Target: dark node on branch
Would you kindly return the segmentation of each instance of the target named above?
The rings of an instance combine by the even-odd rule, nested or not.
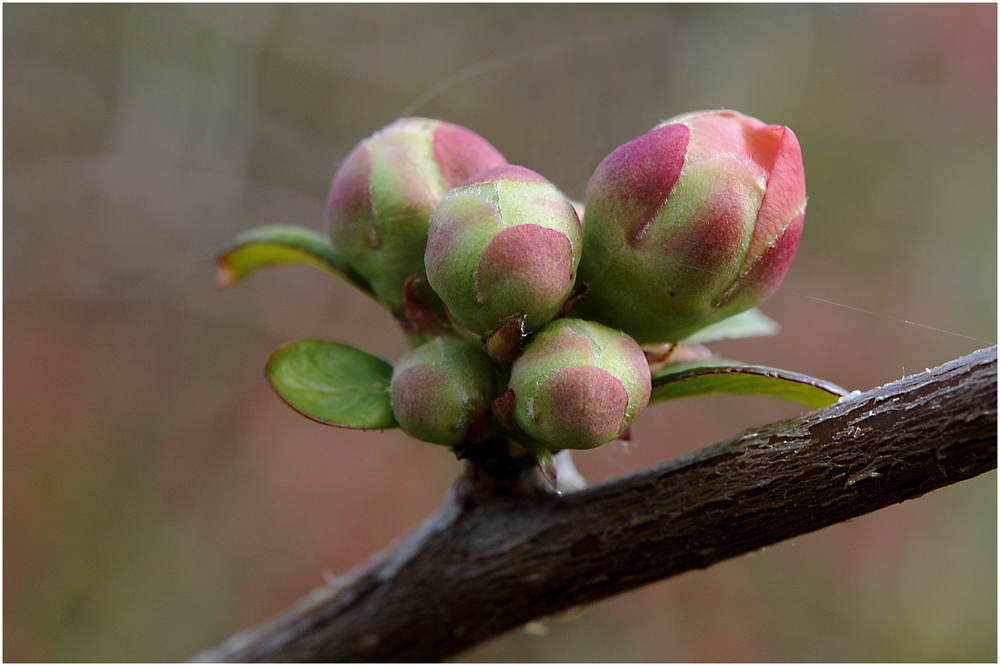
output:
[[[492,437],[476,443],[464,443],[454,448],[454,452],[457,458],[466,462],[465,471],[465,483],[460,490],[472,499],[475,504],[487,504],[502,500],[508,500],[516,497],[529,498],[536,498],[544,492],[534,459],[529,455],[511,455],[512,444],[503,437]]]

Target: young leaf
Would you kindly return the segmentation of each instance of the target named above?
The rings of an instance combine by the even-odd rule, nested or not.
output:
[[[650,404],[686,397],[715,394],[746,395],[755,395],[779,398],[799,403],[813,409],[824,407],[836,402],[849,392],[831,383],[794,372],[760,366],[744,365],[733,361],[713,360],[668,365],[653,376]]]
[[[722,340],[769,336],[777,334],[780,329],[780,325],[757,309],[753,308],[722,320],[699,330],[681,341],[688,344],[703,344]]]
[[[288,344],[272,353],[266,367],[266,375],[273,389],[286,404],[307,417],[324,424],[343,427],[365,429],[388,429],[398,426],[392,411],[389,388],[393,367],[390,362],[361,350],[332,341],[305,339]]]
[[[347,281],[371,296],[372,290],[367,281],[351,268],[325,235],[310,229],[292,226],[271,225],[249,230],[239,235],[219,251],[216,257],[217,273],[217,284],[222,288],[231,286],[259,268],[282,265],[306,265],[314,267]]]

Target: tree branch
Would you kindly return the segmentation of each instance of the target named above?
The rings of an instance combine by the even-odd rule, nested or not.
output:
[[[618,480],[562,496],[540,494],[522,481],[498,493],[474,464],[454,486],[440,511],[392,549],[352,574],[321,587],[276,618],[240,634],[198,658],[213,661],[432,661],[446,658],[531,620],[619,593],[693,569],[697,569],[912,498],[996,468],[997,420],[996,346],[845,400],[828,408],[747,432],[733,439]]]

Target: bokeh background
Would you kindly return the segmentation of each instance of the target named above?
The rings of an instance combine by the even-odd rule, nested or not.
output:
[[[403,114],[436,117],[471,127],[516,162],[537,170],[578,200],[593,169],[608,152],[674,114],[701,108],[733,108],[794,129],[803,147],[810,200],[802,248],[782,288],[762,308],[785,326],[778,337],[719,345],[725,356],[814,374],[853,389],[868,389],[995,343],[997,318],[997,10],[995,5],[528,5],[8,5],[3,6],[3,313],[3,658],[8,661],[180,661],[279,611],[323,581],[365,561],[435,510],[461,467],[446,450],[391,432],[355,432],[323,427],[292,413],[269,392],[261,370],[271,349],[300,337],[327,337],[396,359],[407,347],[389,315],[345,285],[309,268],[265,272],[226,292],[213,289],[213,251],[238,232],[267,222],[322,227],[321,205],[338,161],[360,140]],[[517,661],[995,661],[997,657],[997,475],[993,473],[902,505],[594,605],[578,620],[544,622],[545,636],[516,631],[463,656],[463,660]],[[633,443],[579,453],[576,462],[591,483],[620,476],[800,411],[796,406],[765,399],[710,398],[656,406],[638,420]]]

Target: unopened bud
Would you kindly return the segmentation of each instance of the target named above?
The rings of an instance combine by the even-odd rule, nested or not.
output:
[[[489,418],[490,403],[496,398],[495,372],[485,352],[474,344],[463,340],[442,337],[433,340],[405,354],[395,365],[390,386],[392,409],[398,423],[409,434],[419,440],[449,446],[461,445],[469,432],[479,421]]]
[[[429,217],[447,191],[478,172],[506,163],[504,157],[484,139],[470,130],[445,122],[420,118],[400,119],[360,143],[346,158],[335,175],[326,205],[332,242],[355,270],[368,280],[377,298],[398,314],[401,310],[403,286],[410,275],[424,275],[423,258],[426,245]]]
[[[730,111],[705,111],[680,115],[615,150],[600,163],[587,186],[584,229],[585,243],[579,278],[590,290],[573,314],[621,328],[641,343],[678,341],[708,325],[757,305],[778,287],[796,252],[803,225],[806,202],[804,171],[799,143],[791,130]]]
[[[629,335],[596,323],[575,319],[559,319],[542,328],[526,346],[512,366],[510,385],[514,399],[514,420],[524,432],[551,450],[593,448],[619,437],[647,405],[652,391],[650,373],[643,351]]]
[[[431,217],[429,238],[425,258],[428,281],[463,327],[481,336],[490,334],[509,318],[521,314],[525,315],[524,330],[536,330],[554,317],[573,290],[582,246],[581,224],[573,205],[548,181],[536,173],[523,167],[507,165],[480,173],[447,194]]]

